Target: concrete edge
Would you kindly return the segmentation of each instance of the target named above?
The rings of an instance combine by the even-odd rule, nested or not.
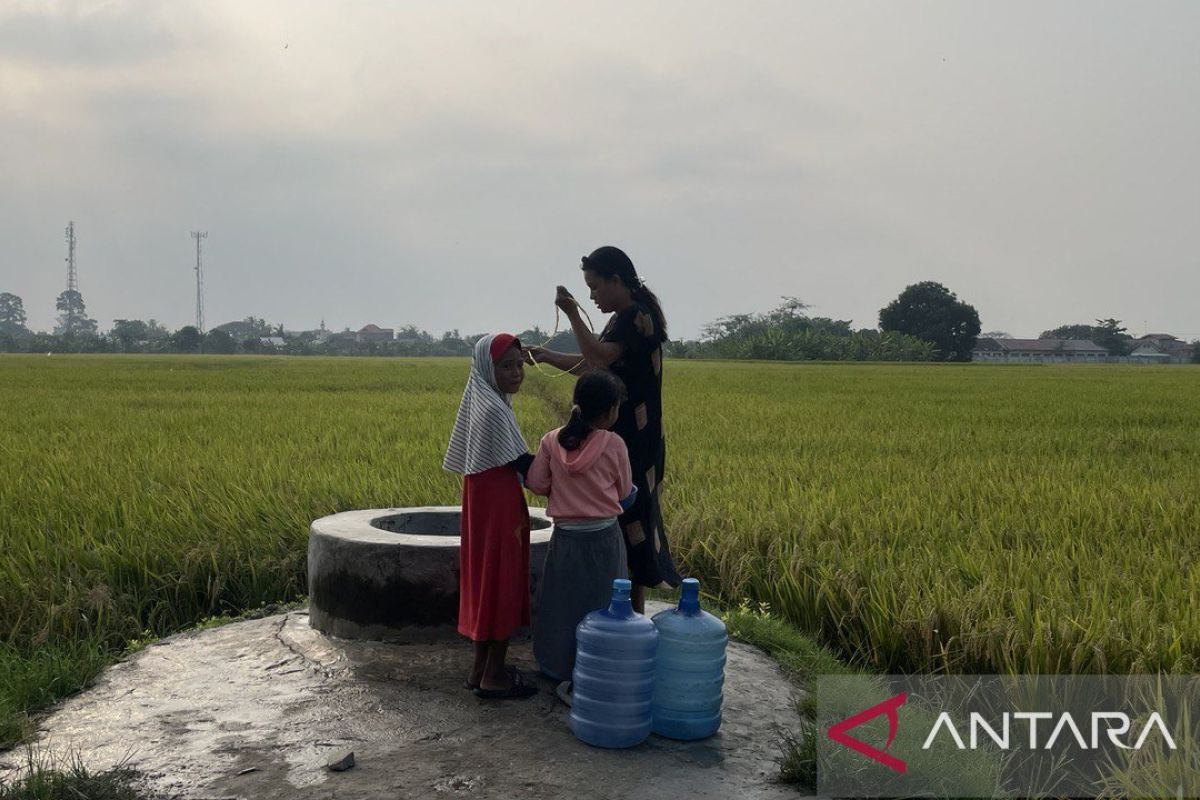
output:
[[[341,512],[316,519],[310,524],[310,534],[375,545],[451,549],[457,549],[460,545],[460,537],[456,535],[399,534],[377,528],[371,524],[374,519],[394,514],[437,513],[461,513],[461,506],[425,506],[421,507],[411,507],[356,510]],[[529,513],[531,518],[544,520],[550,523],[548,527],[530,530],[530,546],[548,544],[554,531],[554,524],[543,508],[531,507]]]

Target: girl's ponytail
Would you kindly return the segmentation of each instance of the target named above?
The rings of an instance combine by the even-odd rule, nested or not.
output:
[[[590,428],[583,419],[582,412],[579,405],[573,405],[569,421],[560,430],[557,438],[560,445],[564,450],[571,451],[577,450],[590,432]]]
[[[619,405],[626,397],[625,386],[621,380],[606,370],[596,369],[586,373],[578,379],[574,387],[573,402],[570,419],[560,430],[557,437],[560,446],[567,451],[574,451],[579,449],[597,422],[603,420],[613,407]]]

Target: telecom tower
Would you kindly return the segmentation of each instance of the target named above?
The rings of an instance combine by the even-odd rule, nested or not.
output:
[[[201,240],[207,237],[208,232],[194,231],[190,234],[196,241],[196,263],[195,267],[196,277],[196,327],[202,336],[205,332],[204,323],[203,298],[202,260],[201,253]]]
[[[78,292],[77,274],[75,253],[76,249],[76,241],[73,221],[69,221],[68,225],[64,232],[68,246],[68,282],[67,291],[77,296]],[[67,330],[72,332],[75,328],[76,316],[75,311],[76,303],[73,298],[68,304],[66,314]]]
[[[76,265],[75,256],[76,240],[74,232],[74,222],[70,220],[65,231],[68,245],[68,282],[67,291],[78,292]]]

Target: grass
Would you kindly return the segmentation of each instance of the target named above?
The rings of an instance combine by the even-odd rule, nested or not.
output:
[[[140,775],[122,767],[95,773],[88,769],[79,757],[68,763],[55,765],[40,761],[30,754],[23,768],[23,776],[18,780],[8,783],[0,782],[0,800],[149,800],[149,796],[141,786]]]

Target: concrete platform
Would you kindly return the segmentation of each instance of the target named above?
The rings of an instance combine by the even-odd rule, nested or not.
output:
[[[794,705],[797,693],[769,658],[755,648],[731,642],[727,670],[724,723],[721,732],[704,742],[684,743],[654,737],[630,751],[595,750],[575,739],[567,727],[567,712],[546,681],[538,695],[526,700],[483,701],[462,687],[472,651],[467,641],[402,645],[333,639],[311,628],[305,612],[294,612],[165,639],[106,671],[93,689],[68,700],[43,719],[36,751],[59,758],[76,751],[95,770],[123,761],[148,776],[151,790],[185,798],[419,798],[438,797],[523,798],[797,798],[801,793],[777,782],[780,731],[800,732]],[[324,768],[328,757],[344,747],[354,750],[356,766],[336,774]],[[528,642],[513,644],[511,661],[533,670]],[[0,753],[0,776],[19,765],[24,752]]]

